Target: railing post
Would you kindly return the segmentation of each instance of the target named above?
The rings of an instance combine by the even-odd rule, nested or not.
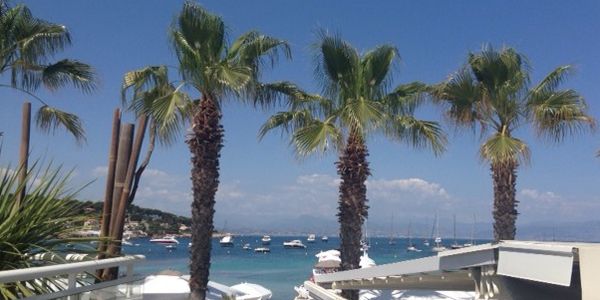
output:
[[[69,290],[69,291],[76,288],[76,277],[77,273],[73,272],[68,274],[68,286],[67,290]],[[75,297],[77,296],[68,296],[67,299],[70,300],[74,300],[76,299]]]

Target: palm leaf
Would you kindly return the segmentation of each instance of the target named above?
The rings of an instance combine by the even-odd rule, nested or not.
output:
[[[521,140],[499,132],[495,134],[483,143],[480,148],[480,157],[485,160],[489,161],[493,164],[511,162],[523,162],[528,163],[530,159],[530,151],[526,143]]]
[[[70,83],[73,86],[85,92],[89,92],[95,89],[96,85],[95,80],[95,74],[91,67],[88,65],[75,60],[64,59],[53,64],[43,67],[42,76],[42,81],[47,88],[51,90],[55,90],[63,87]]]
[[[392,72],[390,72],[395,58],[399,56],[397,48],[390,45],[382,45],[366,53],[361,60],[362,80],[365,84],[366,92],[372,97],[377,98],[383,95],[383,93],[392,79]]]
[[[300,156],[306,156],[315,153],[324,153],[332,148],[334,149],[342,144],[342,135],[339,129],[329,119],[323,122],[316,120],[300,128],[293,133],[292,142],[295,148],[295,152]]]
[[[85,133],[82,122],[76,115],[62,111],[56,108],[45,105],[38,110],[36,117],[36,122],[39,127],[46,132],[55,131],[58,127],[62,127],[72,134],[79,143],[85,141]]]
[[[441,154],[445,149],[447,142],[447,137],[438,123],[430,121],[419,120],[411,116],[404,115],[391,118],[386,127],[385,132],[390,138],[403,142],[405,142],[416,148],[429,148],[437,155]]]

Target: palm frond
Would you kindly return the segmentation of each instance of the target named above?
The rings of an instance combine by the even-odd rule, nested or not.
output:
[[[39,127],[46,132],[55,131],[57,128],[62,127],[74,136],[78,143],[85,142],[85,133],[82,122],[76,115],[62,111],[56,108],[45,105],[38,110],[36,117],[36,122]]]
[[[186,44],[205,61],[207,65],[221,60],[226,43],[226,27],[223,21],[220,17],[209,12],[195,2],[187,1],[183,4],[183,8],[178,17],[174,29],[179,32],[181,37],[185,40]],[[176,47],[180,45],[176,43]]]
[[[360,99],[350,99],[346,100],[346,104],[341,108],[340,117],[340,121],[351,130],[360,130],[360,132],[366,132],[376,128],[385,121],[386,115],[384,108],[381,102],[372,101],[362,98]]]
[[[595,122],[594,118],[587,114],[587,105],[581,96],[575,90],[567,89],[569,90],[551,91],[540,90],[531,94],[528,104],[533,124],[537,134],[555,142],[560,142],[568,135],[573,135],[595,127]]]
[[[418,106],[423,103],[427,91],[429,91],[429,87],[425,84],[421,82],[412,82],[410,83],[398,85],[392,92],[384,96],[381,101],[383,102],[387,112],[392,115],[412,115]]]
[[[257,77],[259,72],[265,65],[265,59],[269,62],[272,68],[277,62],[281,51],[286,58],[291,59],[291,49],[288,43],[284,40],[279,39],[261,34],[256,31],[251,31],[242,35],[233,43],[228,52],[228,60],[233,61],[242,66],[249,66]]]
[[[430,92],[434,99],[448,107],[447,114],[450,120],[461,126],[474,126],[476,121],[480,121],[484,116],[483,110],[487,110],[487,105],[482,100],[482,87],[476,81],[469,69],[463,67],[461,70],[451,75],[445,82],[431,87]]]
[[[338,96],[341,101],[349,97],[356,97],[359,89],[358,80],[358,75],[360,68],[360,58],[356,49],[336,35],[330,35],[321,31],[319,40],[315,46],[315,77],[322,86],[324,95],[333,99]]]
[[[187,120],[189,120],[191,114],[190,110],[193,106],[191,98],[186,93],[182,92],[180,86],[171,93],[159,98],[153,98],[148,107],[148,112],[156,126],[157,135],[161,144],[168,145],[172,144],[177,139],[178,135],[182,132]]]
[[[480,157],[484,160],[490,161],[493,164],[511,162],[521,162],[528,163],[530,159],[530,150],[526,143],[509,135],[498,132],[485,141],[480,148]]]
[[[399,57],[397,48],[390,45],[382,45],[364,54],[361,59],[362,81],[364,81],[366,92],[374,98],[377,98],[381,96],[388,86],[392,79],[392,74],[391,70],[396,57]]]
[[[69,84],[85,92],[90,92],[96,88],[96,78],[95,73],[90,65],[74,60],[65,59],[43,67],[41,79],[46,87],[51,90],[55,90],[63,87]]]
[[[272,130],[276,129],[280,129],[282,134],[285,133],[290,133],[300,129],[314,122],[315,120],[311,111],[309,110],[295,110],[293,111],[288,111],[280,112],[276,113],[269,118],[261,127],[259,131],[259,139],[262,139],[266,134]]]
[[[440,155],[445,149],[448,141],[446,135],[438,123],[431,121],[419,120],[412,116],[404,115],[390,118],[385,129],[385,133],[391,138],[401,142],[405,142],[416,148],[428,148],[432,150],[435,155]]]
[[[341,132],[330,119],[323,121],[316,120],[294,131],[292,139],[292,143],[295,148],[295,152],[300,156],[306,156],[315,153],[324,153],[330,149],[334,149],[340,145],[343,140]]]

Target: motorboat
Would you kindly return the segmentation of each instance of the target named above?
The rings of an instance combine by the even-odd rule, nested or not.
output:
[[[316,239],[316,235],[314,234],[309,234],[307,238],[307,242],[310,243],[314,243]]]
[[[412,242],[411,227],[411,222],[409,222],[408,231],[408,241],[407,252],[421,252],[421,250],[417,248],[416,247],[414,243]]]
[[[179,244],[179,241],[173,236],[169,235],[161,238],[155,238],[150,240],[151,243],[155,243],[163,245]]]
[[[219,242],[221,247],[232,247],[234,246],[233,237],[232,235],[228,234],[221,238]]]
[[[245,250],[252,250],[252,249],[249,243],[245,243],[247,244],[244,244],[242,248]]]
[[[177,244],[168,244],[170,245],[166,245],[165,248],[169,250],[176,250],[177,248]]]
[[[254,252],[259,253],[269,253],[270,251],[270,249],[266,247],[259,247],[254,249]]]
[[[322,236],[321,239],[322,242],[328,242],[328,236]]]
[[[265,245],[270,245],[271,239],[272,238],[268,235],[264,235],[261,240],[262,244]]]
[[[284,249],[285,248],[299,248],[304,249],[307,247],[299,240],[290,240],[292,241],[287,241],[283,242]]]

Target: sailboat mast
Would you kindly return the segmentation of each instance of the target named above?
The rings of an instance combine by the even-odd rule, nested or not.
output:
[[[453,218],[453,230],[454,244],[457,244],[456,235],[456,216],[454,213]]]

